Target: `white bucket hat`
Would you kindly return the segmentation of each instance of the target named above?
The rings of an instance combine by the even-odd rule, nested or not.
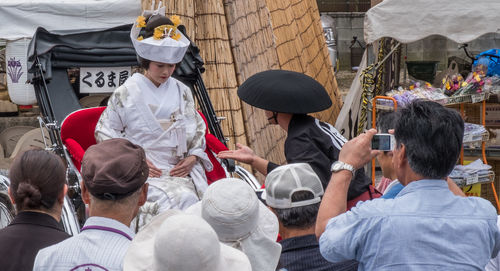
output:
[[[206,191],[201,201],[188,208],[185,212],[199,215],[209,223],[217,233],[220,241],[226,244],[241,250],[247,255],[252,265],[252,270],[257,271],[266,271],[275,270],[278,263],[281,252],[281,245],[275,241],[278,235],[279,227],[277,217],[259,200],[251,187],[242,180],[234,178],[227,178],[218,181],[210,185]]]
[[[169,210],[157,216],[135,236],[126,254],[124,262],[124,271],[161,271],[189,271],[193,270],[202,271],[231,271],[235,270],[250,271],[251,267],[249,260],[245,254],[235,249],[220,243],[215,232],[206,221],[197,216],[185,214],[177,210]]]
[[[148,60],[164,63],[174,64],[181,62],[191,42],[186,38],[182,32],[174,28],[174,33],[168,34],[161,38],[155,38],[154,36],[140,40],[140,35],[141,25],[137,20],[132,27],[130,37],[137,54],[141,57]],[[156,15],[165,15],[165,7],[161,7],[162,3],[160,0],[157,10],[145,10],[142,15],[145,18]],[[177,34],[178,39],[171,38]]]

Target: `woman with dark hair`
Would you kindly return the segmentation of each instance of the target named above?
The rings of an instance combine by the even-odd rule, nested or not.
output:
[[[198,201],[200,196],[207,187],[205,170],[212,170],[212,165],[205,151],[205,123],[196,110],[190,88],[172,77],[176,64],[181,62],[190,42],[178,28],[180,21],[178,16],[166,17],[164,7],[153,11],[146,11],[138,18],[131,31],[131,38],[141,66],[145,69],[144,74],[136,73],[114,92],[96,127],[95,134],[98,142],[108,139],[122,137],[144,148],[150,169],[149,178],[148,202],[154,205],[155,213],[161,212],[167,209],[184,209]]]
[[[9,171],[10,185],[8,192],[12,202],[16,205],[17,214],[11,224],[0,231],[0,270],[32,270],[35,257],[39,250],[59,242],[69,237],[64,231],[59,223],[64,199],[67,189],[65,182],[65,166],[57,155],[41,150],[29,150],[16,157]]]

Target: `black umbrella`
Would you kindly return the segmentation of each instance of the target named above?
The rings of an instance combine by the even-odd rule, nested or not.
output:
[[[255,107],[275,112],[302,114],[317,112],[327,109],[332,105],[332,101],[323,86],[314,79],[304,74],[292,71],[282,70],[268,70],[254,75],[247,79],[238,89],[238,96],[247,103]]]

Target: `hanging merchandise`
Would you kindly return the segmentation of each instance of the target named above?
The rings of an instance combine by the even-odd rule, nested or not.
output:
[[[385,62],[389,56],[393,54],[398,47],[399,49],[400,43],[397,44],[391,51],[386,54],[385,51],[386,43],[390,40],[384,38],[380,40],[378,53],[377,60],[379,62],[370,65],[364,69],[361,73],[360,79],[362,88],[360,121],[359,121],[356,135],[360,134],[366,129],[365,124],[366,126],[367,115],[369,110],[368,105],[369,100],[368,99],[369,96],[374,96],[382,92],[383,86],[383,80],[382,80],[385,64]],[[375,72],[376,76],[373,76]]]

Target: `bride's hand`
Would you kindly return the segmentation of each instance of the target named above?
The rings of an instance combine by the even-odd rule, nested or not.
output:
[[[153,178],[157,178],[161,177],[162,173],[162,171],[158,168],[148,159],[146,159],[147,164],[149,168],[149,174],[148,176]]]
[[[170,176],[179,177],[186,177],[191,171],[195,164],[197,160],[196,156],[192,155],[185,158],[178,163],[170,172]]]

